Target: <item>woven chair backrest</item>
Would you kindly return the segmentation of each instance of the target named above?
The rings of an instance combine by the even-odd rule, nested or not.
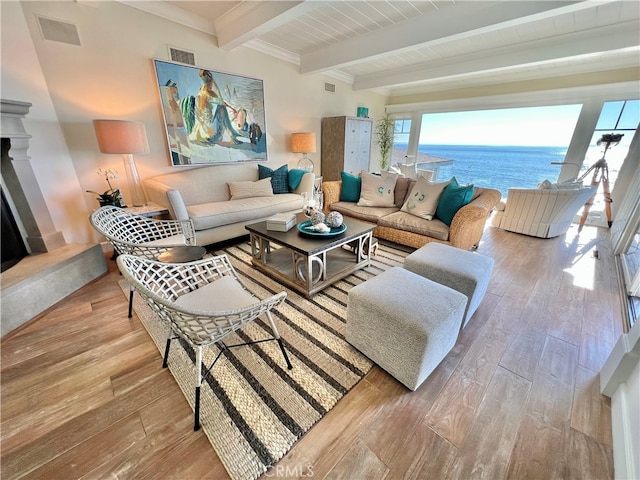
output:
[[[284,300],[286,293],[282,292],[263,300],[256,298],[256,303],[240,310],[208,312],[194,311],[175,305],[177,298],[216,280],[225,275],[232,275],[244,287],[233,267],[225,255],[215,256],[184,264],[168,264],[130,255],[122,255],[118,257],[118,265],[123,275],[136,289],[160,318],[170,323],[175,332],[193,345],[202,345],[214,342],[245,325]]]
[[[156,296],[169,302],[175,302],[180,296],[195,290],[215,281],[225,275],[230,275],[237,279],[237,275],[226,255],[212,256],[195,262],[185,263],[165,263],[136,256],[124,255],[118,258],[118,264],[125,267],[120,269],[125,277],[144,289],[152,293]]]
[[[132,246],[140,245],[157,240],[183,234],[186,240],[186,244],[192,244],[195,237],[191,221],[159,220],[133,214],[121,208],[110,206],[104,206],[92,213],[90,220],[94,228],[108,239],[114,246],[119,253],[141,253]],[[164,245],[164,249],[169,247]]]

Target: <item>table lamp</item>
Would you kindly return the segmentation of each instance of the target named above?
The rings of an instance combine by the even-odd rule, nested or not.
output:
[[[150,153],[144,124],[141,122],[117,120],[105,120],[101,119],[93,121],[100,152],[110,154],[122,154],[131,200],[133,206],[145,206],[145,198],[140,179],[133,154],[144,153]]]
[[[312,132],[299,132],[297,133],[293,133],[291,137],[292,148],[292,152],[297,153],[301,153],[304,155],[299,160],[297,166],[298,168],[312,173],[314,169],[314,164],[311,159],[306,156],[309,153],[316,153],[316,135]]]

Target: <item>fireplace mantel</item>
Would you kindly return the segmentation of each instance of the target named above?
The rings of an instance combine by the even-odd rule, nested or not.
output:
[[[0,99],[0,138],[9,139],[9,149],[5,152],[5,141],[3,143],[1,171],[3,183],[15,208],[14,213],[19,220],[26,242],[31,253],[39,253],[48,252],[66,244],[61,232],[56,230],[52,218],[41,191],[31,164],[30,157],[27,153],[31,136],[25,130],[22,119],[29,113],[31,103],[19,101]]]
[[[27,153],[31,136],[26,132],[22,121],[31,107],[31,103],[1,99],[0,104],[0,132],[2,140],[2,159],[1,164],[2,186],[14,215],[31,254],[0,274],[0,298],[2,306],[0,313],[0,335],[4,337],[20,327],[73,292],[107,272],[105,256],[99,244],[66,244],[62,233],[56,230]]]

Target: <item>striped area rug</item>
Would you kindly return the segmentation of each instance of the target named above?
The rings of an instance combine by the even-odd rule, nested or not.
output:
[[[393,266],[401,265],[407,252],[395,246],[381,244],[369,267],[359,271],[308,299],[289,289],[286,301],[272,312],[294,368],[288,371],[276,341],[228,350],[215,365],[201,390],[201,425],[232,480],[255,479],[264,473],[288,452],[296,441],[328,412],[372,367],[372,363],[344,340],[347,294],[350,288]],[[274,280],[252,268],[249,243],[242,243],[214,253],[226,253],[234,266],[249,288],[262,298],[284,289]],[[173,342],[169,359],[170,370],[193,409],[195,379],[194,352],[185,344]],[[135,311],[163,355],[167,331],[137,293],[134,299]],[[269,337],[270,332],[268,324],[259,320],[237,332],[237,338],[228,337],[227,345]],[[204,353],[205,364],[209,365],[219,351],[213,346]],[[128,286],[123,279],[121,283],[124,293],[128,295]]]

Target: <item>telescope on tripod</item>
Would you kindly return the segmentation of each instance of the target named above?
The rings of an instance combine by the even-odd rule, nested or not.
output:
[[[603,194],[605,205],[605,211],[607,218],[607,222],[609,229],[612,225],[612,216],[611,207],[612,199],[610,193],[608,170],[608,165],[606,161],[606,154],[609,148],[619,144],[624,134],[604,134],[597,142],[598,147],[604,143],[604,150],[601,158],[584,172],[578,179],[579,182],[583,181],[593,171],[591,185],[596,187],[596,193],[587,202],[584,207],[580,221],[578,231],[582,229],[595,199],[600,183],[602,182],[603,188]]]
[[[596,193],[585,203],[579,224],[578,231],[581,231],[588,217],[590,210],[593,204],[601,182],[603,186],[603,194],[608,226],[610,228],[612,224],[612,216],[611,207],[612,199],[610,194],[608,165],[606,159],[606,154],[609,148],[619,144],[624,134],[616,134],[612,133],[604,134],[597,142],[597,146],[605,145],[601,158],[587,169],[587,170],[575,180],[580,183],[592,173],[591,185],[596,187]],[[572,162],[552,162],[552,164],[563,164]]]

